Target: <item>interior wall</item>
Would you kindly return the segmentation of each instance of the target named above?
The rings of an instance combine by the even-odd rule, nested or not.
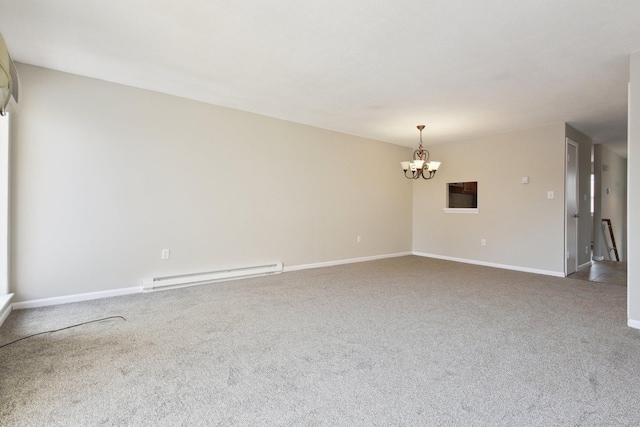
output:
[[[602,150],[600,144],[595,144],[593,150],[593,163],[594,187],[594,210],[592,222],[593,238],[593,259],[596,261],[600,261],[604,260],[603,249],[603,235],[601,227],[602,211],[602,193],[600,190],[602,187]]]
[[[627,180],[627,204],[628,212],[627,216],[629,219],[640,218],[640,85],[640,51],[630,54],[630,75],[628,121],[628,152],[627,165],[628,171]],[[640,225],[637,220],[628,221],[627,260],[628,324],[636,328],[640,328]]]
[[[413,206],[413,250],[421,253],[559,274],[564,274],[564,179],[565,125],[561,123],[538,128],[485,137],[461,142],[430,146],[431,159],[441,161],[442,166],[432,181],[416,181],[414,185]],[[465,214],[445,213],[447,182],[478,181],[478,214]],[[521,179],[529,176],[529,184],[523,184]],[[548,199],[548,191],[554,192],[554,199]],[[480,245],[483,238],[487,246]]]
[[[615,260],[615,253],[607,251],[600,219],[606,218],[611,220],[616,245],[620,261],[627,261],[627,160],[621,157],[613,151],[605,146],[599,144],[594,147],[594,170],[598,205],[596,206],[597,216],[594,212],[594,256],[601,257],[606,260]],[[598,238],[598,246],[595,243]]]
[[[399,162],[411,155],[411,148],[398,146],[75,75],[18,64],[24,96],[20,114],[16,114],[12,135],[12,289],[19,301],[139,286],[145,277],[198,272],[281,261],[290,266],[407,252],[411,250],[412,188],[400,171]],[[170,260],[161,260],[161,249],[170,249]]]
[[[565,125],[566,137],[578,143],[578,172],[579,178],[578,189],[579,195],[578,206],[579,210],[578,227],[578,266],[588,266],[591,262],[591,244],[593,232],[593,222],[591,218],[590,197],[591,156],[593,143],[591,139],[569,125]]]

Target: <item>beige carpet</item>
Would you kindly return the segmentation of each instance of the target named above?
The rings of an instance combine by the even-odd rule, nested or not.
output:
[[[0,331],[0,344],[34,333],[109,316],[123,316],[128,320],[114,319],[30,338],[0,349],[0,424],[4,426],[195,426],[199,425],[290,426],[306,425],[365,426],[422,425],[445,426],[635,426],[640,424],[640,331],[626,327],[626,287],[530,274],[414,257],[403,257],[188,288],[12,312]]]

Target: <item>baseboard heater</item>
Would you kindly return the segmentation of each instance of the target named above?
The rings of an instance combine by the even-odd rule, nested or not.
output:
[[[199,285],[228,280],[257,276],[281,273],[283,269],[282,261],[274,264],[245,267],[229,269],[200,273],[196,273],[143,279],[143,292],[148,292],[160,290]]]

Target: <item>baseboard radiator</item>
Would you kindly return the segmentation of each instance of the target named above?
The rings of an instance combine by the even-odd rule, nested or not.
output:
[[[207,284],[221,281],[273,274],[281,273],[283,270],[283,266],[282,262],[273,264],[245,267],[229,269],[200,273],[196,273],[143,279],[143,292],[149,292],[166,289],[173,289],[183,287]]]

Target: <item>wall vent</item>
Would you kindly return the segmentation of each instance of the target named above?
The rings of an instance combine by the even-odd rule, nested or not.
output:
[[[0,33],[0,114],[5,115],[7,111],[17,111],[17,107],[20,100],[20,83],[19,78],[15,64],[12,59],[7,48],[4,39]]]
[[[11,94],[15,103],[18,104],[20,103],[20,81],[16,66],[13,60],[11,58],[10,62],[10,66],[9,70],[12,81],[13,82],[12,87]]]
[[[207,284],[221,281],[273,274],[281,273],[283,270],[283,266],[282,262],[272,264],[219,270],[201,273],[195,273],[171,276],[149,278],[143,279],[143,292],[148,292],[160,290]]]

